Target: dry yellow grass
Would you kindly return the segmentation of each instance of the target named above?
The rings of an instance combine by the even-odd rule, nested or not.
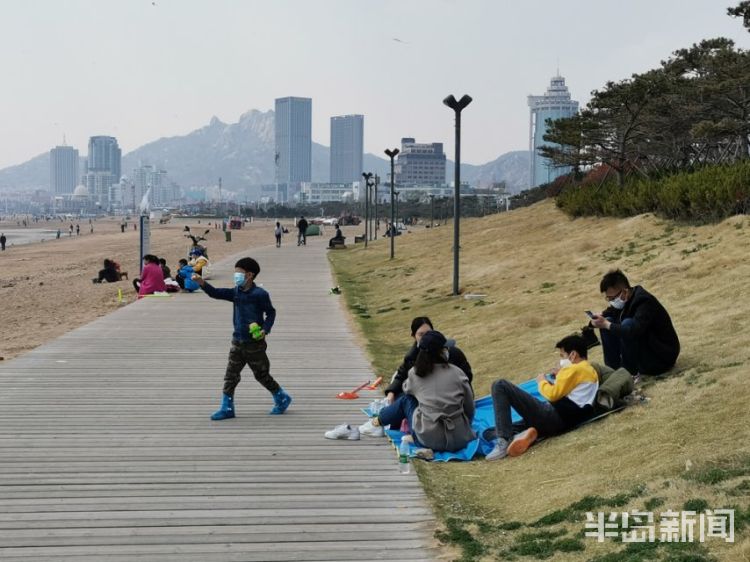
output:
[[[521,458],[491,463],[421,464],[420,474],[439,512],[445,516],[481,517],[488,520],[529,522],[589,495],[610,496],[646,484],[650,494],[667,498],[663,508],[682,509],[683,502],[694,497],[705,498],[715,509],[729,504],[748,505],[748,493],[727,496],[726,492],[736,479],[705,489],[684,477],[687,466],[699,468],[730,457],[749,459],[750,386],[746,366],[750,356],[749,301],[750,265],[750,219],[739,215],[714,225],[696,227],[676,224],[646,215],[623,220],[606,218],[570,219],[548,201],[509,214],[462,221],[461,290],[488,295],[483,303],[450,296],[452,275],[452,225],[418,230],[396,238],[396,261],[388,260],[387,239],[330,256],[365,336],[372,361],[381,374],[390,375],[409,344],[409,321],[416,315],[430,315],[439,330],[456,339],[474,367],[476,396],[488,394],[491,382],[500,377],[520,382],[548,369],[556,361],[555,341],[585,324],[584,310],[600,310],[605,306],[597,287],[603,272],[619,266],[634,284],[641,284],[660,299],[672,315],[683,349],[674,375],[646,389],[652,401],[566,435],[539,444]],[[712,554],[726,560],[741,560],[748,552],[747,531],[734,546],[713,546]],[[560,560],[588,560],[597,550],[588,540],[586,553],[566,553]],[[592,350],[592,360],[601,360],[601,347]]]

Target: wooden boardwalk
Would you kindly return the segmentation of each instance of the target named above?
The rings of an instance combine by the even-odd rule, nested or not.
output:
[[[262,248],[252,252],[263,268],[258,280],[269,292],[279,315],[268,345],[273,374],[295,399],[285,416],[268,416],[273,400],[246,369],[236,395],[237,419],[213,423],[208,416],[218,406],[231,333],[231,304],[198,294],[181,294],[168,298],[149,298],[129,305],[14,360],[0,363],[0,561],[17,561],[211,561],[433,560],[433,516],[415,475],[399,475],[395,453],[385,439],[364,438],[357,442],[325,440],[322,432],[342,422],[361,423],[366,420],[358,410],[368,400],[344,401],[332,397],[372,377],[369,365],[351,333],[341,298],[327,294],[333,283],[322,239],[310,239],[307,247]],[[215,265],[213,284],[230,287],[234,259]],[[363,392],[362,397],[380,397],[380,392]]]

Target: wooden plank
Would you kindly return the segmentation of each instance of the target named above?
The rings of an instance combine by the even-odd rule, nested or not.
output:
[[[341,422],[360,423],[366,420],[358,409],[383,393],[362,391],[360,401],[335,400],[334,395],[376,377],[351,334],[340,298],[327,294],[332,282],[322,240],[303,247],[266,248],[253,251],[263,270],[259,280],[270,292],[279,316],[268,341],[272,375],[294,396],[294,403],[285,416],[268,416],[273,401],[246,370],[236,395],[238,418],[216,423],[207,418],[218,404],[231,334],[231,304],[213,300],[201,294],[180,294],[168,299],[144,299],[56,339],[23,356],[0,364],[0,559],[4,561],[190,561],[384,560],[434,560],[433,517],[416,476],[398,474],[394,449],[383,439],[364,438],[356,443],[324,440],[322,433]],[[216,286],[230,286],[234,257],[214,267]]]

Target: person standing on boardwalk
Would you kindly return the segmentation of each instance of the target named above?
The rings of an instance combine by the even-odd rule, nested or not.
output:
[[[283,231],[280,222],[277,221],[276,224],[274,232],[276,241],[276,248],[281,247],[281,243]]]
[[[297,224],[298,230],[298,241],[297,246],[306,245],[306,233],[308,226],[308,221],[303,217],[305,216],[301,216]]]
[[[224,381],[222,402],[220,408],[210,416],[213,421],[235,418],[234,392],[241,379],[240,374],[245,365],[249,366],[258,382],[272,394],[275,405],[268,414],[275,415],[283,414],[292,402],[292,398],[273,378],[270,373],[270,362],[266,352],[267,348],[266,338],[273,326],[276,314],[268,292],[253,283],[260,271],[260,267],[256,260],[246,257],[236,262],[234,276],[235,288],[215,288],[206,282],[200,275],[194,274],[191,279],[198,283],[205,293],[211,298],[233,302],[233,317],[234,329]]]
[[[0,233],[0,251],[5,251],[7,240],[7,239],[3,232],[1,235]]]

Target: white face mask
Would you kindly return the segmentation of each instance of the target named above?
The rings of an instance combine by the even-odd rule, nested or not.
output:
[[[565,368],[571,366],[572,364],[571,360],[568,358],[563,358],[559,360],[560,368]]]
[[[618,310],[622,310],[627,302],[618,297],[617,298],[613,300],[610,302],[610,306]]]

